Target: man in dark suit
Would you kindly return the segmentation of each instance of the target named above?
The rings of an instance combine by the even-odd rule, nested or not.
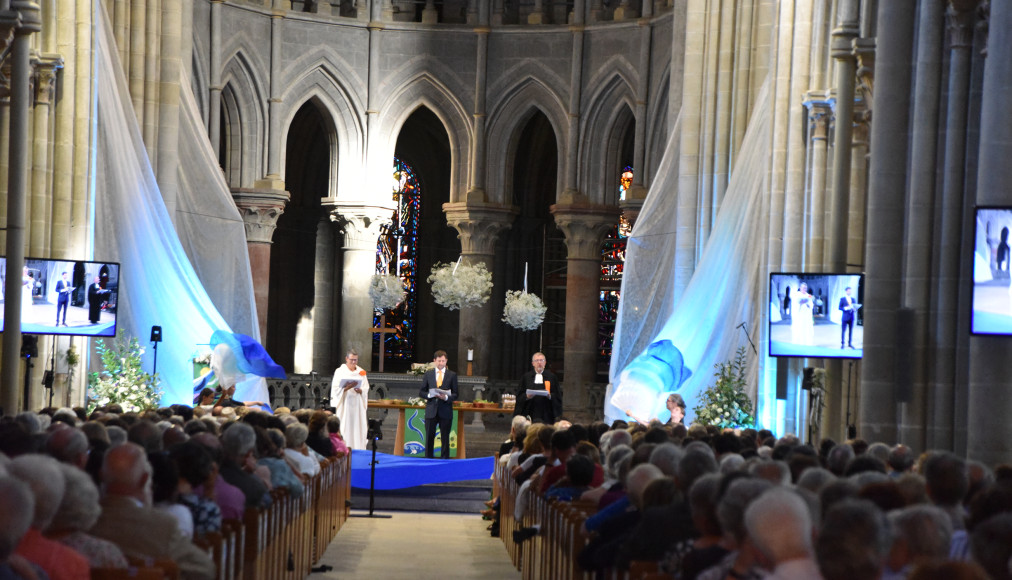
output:
[[[68,280],[69,272],[62,272],[62,279],[57,282],[56,287],[56,291],[58,295],[57,300],[57,305],[56,324],[58,327],[61,323],[61,309],[62,311],[62,325],[67,327],[66,320],[66,315],[69,304],[70,292],[74,289]]]
[[[851,295],[851,287],[845,288],[845,296],[840,298],[839,308],[842,312],[841,331],[841,349],[845,348],[845,344],[851,348],[854,348],[852,342],[853,336],[854,314],[855,311],[854,306],[855,303]],[[848,328],[850,333],[848,337]]]
[[[533,423],[553,424],[562,417],[562,388],[557,376],[551,371],[546,369],[546,357],[542,352],[536,352],[532,358],[532,370],[528,372],[522,377],[516,397],[516,403],[514,411],[515,416],[529,416]],[[528,390],[548,391],[548,395],[527,395]]]
[[[425,416],[426,433],[425,458],[433,458],[433,450],[437,424],[441,433],[441,459],[450,459],[450,433],[452,429],[453,413],[452,405],[458,396],[457,374],[446,368],[447,360],[446,352],[442,350],[436,350],[433,361],[435,368],[427,372],[423,376],[422,386],[419,392],[420,397],[427,400]],[[449,394],[430,394],[431,389],[449,390]]]

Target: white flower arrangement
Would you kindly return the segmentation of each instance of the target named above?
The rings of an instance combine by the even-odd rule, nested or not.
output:
[[[451,310],[480,306],[488,301],[492,285],[491,273],[487,269],[483,263],[472,265],[458,263],[454,264],[449,263],[443,264],[436,262],[427,281],[431,286],[434,298],[437,303]]]
[[[411,374],[420,376],[436,367],[432,361],[427,363],[412,363],[411,368],[409,372]]]
[[[198,354],[194,354],[192,361],[194,364],[203,365],[210,365],[212,355],[212,351],[206,350]]]
[[[707,388],[700,396],[699,403],[694,409],[697,424],[712,425],[721,428],[743,428],[755,426],[752,403],[746,392],[747,381],[745,377],[746,369],[745,348],[738,349],[734,359],[725,363],[714,364],[716,381],[715,385]]]
[[[527,331],[534,330],[542,324],[547,308],[538,296],[522,291],[507,291],[502,321],[517,329]]]
[[[397,276],[388,274],[377,274],[372,276],[369,289],[369,295],[375,310],[385,310],[394,308],[404,299],[405,293],[402,282]]]
[[[158,407],[162,394],[157,375],[152,375],[143,371],[141,360],[144,351],[137,338],[126,339],[122,334],[114,339],[112,346],[107,346],[103,340],[96,341],[96,350],[101,357],[103,370],[91,374],[87,394],[89,412],[99,407],[115,403],[121,405],[125,412],[137,412]]]

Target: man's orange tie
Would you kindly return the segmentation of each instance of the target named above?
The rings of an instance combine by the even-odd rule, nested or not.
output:
[[[441,371],[437,371],[437,387],[441,387],[442,386],[443,378],[443,372]]]

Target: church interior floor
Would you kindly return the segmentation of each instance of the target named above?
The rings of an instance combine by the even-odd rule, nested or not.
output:
[[[365,578],[419,580],[434,578],[495,579],[521,578],[520,572],[514,568],[501,540],[490,536],[486,528],[489,523],[477,515],[406,512],[394,512],[392,518],[350,517],[317,564],[331,566],[333,570],[309,576],[314,580]],[[356,510],[352,514],[368,513]]]

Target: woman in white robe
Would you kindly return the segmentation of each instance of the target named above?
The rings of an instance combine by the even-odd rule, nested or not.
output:
[[[368,425],[367,416],[367,406],[369,385],[365,370],[357,366],[358,360],[358,353],[352,349],[346,353],[346,363],[335,371],[332,382],[331,395],[331,403],[335,409],[335,414],[340,420],[341,434],[350,449],[366,449]],[[349,384],[346,389],[341,386],[341,379],[355,379],[360,382]]]
[[[810,345],[814,345],[814,297],[809,293],[807,284],[801,283],[794,299],[794,306],[792,314],[792,342],[796,344]]]

